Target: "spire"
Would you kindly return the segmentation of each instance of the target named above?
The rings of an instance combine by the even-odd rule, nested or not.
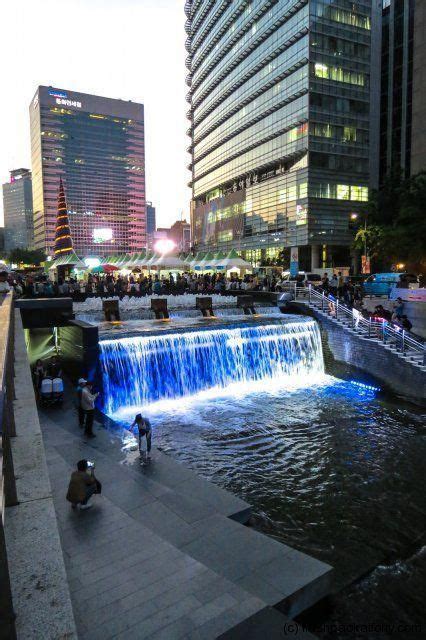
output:
[[[56,225],[56,229],[54,249],[55,256],[64,255],[73,252],[73,247],[71,233],[70,229],[64,190],[62,179],[61,177],[60,180],[58,198],[58,207]]]

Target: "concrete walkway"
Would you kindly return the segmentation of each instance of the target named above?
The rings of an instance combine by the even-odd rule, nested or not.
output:
[[[103,428],[95,428],[97,438],[87,442],[77,425],[76,417],[70,407],[41,411],[40,416],[54,501],[78,634],[82,640],[186,638],[207,640],[218,636],[266,608],[280,603],[291,617],[328,593],[331,567],[238,523],[247,519],[250,506],[231,494],[207,482],[159,451],[154,451],[154,459],[150,466],[141,468],[136,456],[124,455],[120,448],[120,440]],[[72,510],[65,499],[68,480],[77,460],[84,457],[96,461],[96,473],[103,484],[103,496],[93,496],[93,509],[83,512]]]

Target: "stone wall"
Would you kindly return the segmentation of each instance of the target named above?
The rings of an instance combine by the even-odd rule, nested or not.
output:
[[[6,508],[5,519],[5,533],[14,611],[16,615],[16,636],[18,640],[36,639],[51,640],[65,639],[76,640],[77,636],[52,494],[46,463],[45,446],[41,432],[20,313],[15,310],[15,377],[16,399],[14,403],[14,415],[16,427],[16,437],[11,438],[18,504]],[[10,637],[3,634],[0,625],[0,638]]]

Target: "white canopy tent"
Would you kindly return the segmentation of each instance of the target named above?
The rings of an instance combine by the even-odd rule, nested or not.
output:
[[[175,270],[184,271],[188,269],[190,265],[183,260],[177,256],[169,255],[164,255],[152,262],[151,267],[155,267],[159,270]]]

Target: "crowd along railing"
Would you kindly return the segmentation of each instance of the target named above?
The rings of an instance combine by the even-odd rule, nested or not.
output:
[[[425,344],[413,336],[407,331],[383,319],[373,318],[364,318],[357,309],[348,307],[337,298],[329,295],[323,291],[319,291],[310,285],[302,287],[292,282],[284,285],[284,290],[292,293],[294,300],[302,300],[311,304],[332,317],[344,323],[346,321],[350,327],[370,338],[374,338],[385,344],[393,344],[402,355],[410,355],[421,364],[426,365],[426,351]]]

